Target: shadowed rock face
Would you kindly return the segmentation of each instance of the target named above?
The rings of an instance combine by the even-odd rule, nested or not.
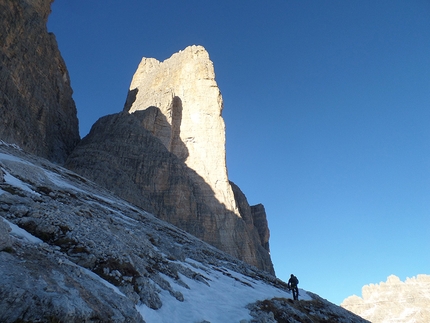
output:
[[[263,205],[259,204],[254,206],[250,206],[245,195],[244,194],[237,185],[230,181],[232,187],[236,202],[237,202],[241,216],[247,226],[249,231],[254,231],[259,237],[262,247],[268,252],[270,252],[269,244],[270,232],[268,226],[267,218],[265,210]]]
[[[274,273],[268,250],[263,247],[257,229],[252,225],[251,212],[243,214],[251,219],[249,223],[228,209],[216,199],[214,193],[207,183],[178,157],[169,151],[161,141],[142,125],[155,120],[157,130],[162,132],[165,127],[170,129],[163,115],[156,107],[151,108],[131,114],[124,112],[104,117],[98,120],[89,133],[76,148],[66,163],[67,167],[107,188],[117,195],[138,206],[183,229],[218,248],[267,272]]]
[[[55,162],[62,163],[73,149],[79,140],[78,123],[76,108],[73,100],[69,77],[65,64],[60,54],[54,35],[47,32],[46,23],[50,10],[51,0],[42,0],[36,1],[16,0],[12,1],[0,0],[0,71],[0,139],[7,142],[16,144],[26,150]]]
[[[208,52],[201,46],[190,46],[162,62],[152,58],[143,58],[140,63],[133,77],[130,87],[132,99],[128,96],[125,111],[132,113],[145,110],[149,107],[156,106],[164,116],[171,129],[167,132],[151,132],[160,139],[168,150],[180,158],[190,168],[205,181],[218,201],[223,204],[227,209],[240,216],[227,175],[225,143],[225,127],[222,115],[223,103],[221,94],[216,82],[213,64],[209,58]]]
[[[253,220],[254,225],[258,232],[262,246],[269,252],[270,252],[269,244],[270,232],[268,226],[267,218],[264,206],[262,204],[258,204],[254,206],[251,206],[251,209]]]

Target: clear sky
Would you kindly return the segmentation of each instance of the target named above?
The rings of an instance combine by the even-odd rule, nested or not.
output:
[[[70,74],[83,138],[98,117],[122,111],[132,77],[142,57],[153,57],[161,61],[190,45],[202,45],[207,49],[214,64],[217,82],[223,95],[229,178],[242,189],[251,204],[265,204],[271,234],[271,254],[278,277],[287,280],[292,272],[300,278],[300,286],[338,304],[350,294],[361,295],[362,285],[384,281],[392,273],[403,279],[420,274],[430,274],[430,4],[427,0],[398,1],[394,0],[328,0],[324,1],[292,0],[220,0],[216,1],[116,0],[55,0],[47,28],[55,34]]]

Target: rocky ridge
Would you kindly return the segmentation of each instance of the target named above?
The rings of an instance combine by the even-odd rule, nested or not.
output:
[[[0,142],[0,310],[0,322],[172,322],[172,317],[158,313],[165,311],[179,312],[182,307],[199,322],[226,322],[225,316],[232,310],[227,303],[216,309],[221,315],[216,319],[193,305],[193,301],[223,290],[216,287],[219,281],[224,281],[230,293],[237,289],[245,303],[236,320],[242,322],[368,322],[312,294],[301,290],[301,301],[293,302],[284,282],[217,249],[185,232],[126,202],[86,179],[66,169],[4,143]],[[262,286],[267,296],[253,296]],[[176,316],[176,322],[188,322],[185,316]],[[222,303],[210,303],[213,308]]]
[[[376,284],[365,285],[362,289],[362,297],[354,295],[347,298],[342,302],[341,306],[375,323],[387,323],[392,322],[413,323],[424,323],[430,321],[430,275],[417,275],[416,277],[408,278],[403,282],[396,275],[392,275],[387,278],[387,281]]]
[[[0,138],[10,143],[15,143],[28,151],[56,162],[62,163],[80,140],[78,126],[77,112],[72,97],[72,91],[68,71],[58,49],[54,34],[47,32],[46,24],[50,10],[51,1],[47,0],[31,1],[27,0],[13,1],[0,0],[0,7],[0,75]]]

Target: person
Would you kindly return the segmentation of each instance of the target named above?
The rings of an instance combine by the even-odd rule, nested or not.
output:
[[[289,290],[292,290],[293,294],[293,298],[294,300],[298,300],[298,294],[299,296],[298,288],[298,286],[297,288],[299,282],[297,277],[294,275],[292,273],[288,282],[288,286]]]

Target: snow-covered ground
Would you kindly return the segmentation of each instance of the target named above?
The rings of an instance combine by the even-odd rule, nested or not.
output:
[[[180,302],[173,297],[167,292],[161,292],[161,298],[164,306],[158,310],[153,310],[143,305],[137,306],[137,308],[145,320],[152,322],[168,323],[175,322],[238,322],[252,319],[246,306],[259,300],[271,299],[275,297],[292,299],[291,293],[287,292],[227,269],[208,269],[196,268],[196,266],[201,266],[201,264],[195,264],[190,258],[185,261],[192,270],[197,271],[204,277],[206,277],[206,283],[190,279],[181,274],[181,280],[187,284],[188,288],[178,285],[176,281],[169,277],[164,277],[175,289],[180,291],[184,297],[184,301]],[[299,300],[312,300],[304,290],[300,290]]]

